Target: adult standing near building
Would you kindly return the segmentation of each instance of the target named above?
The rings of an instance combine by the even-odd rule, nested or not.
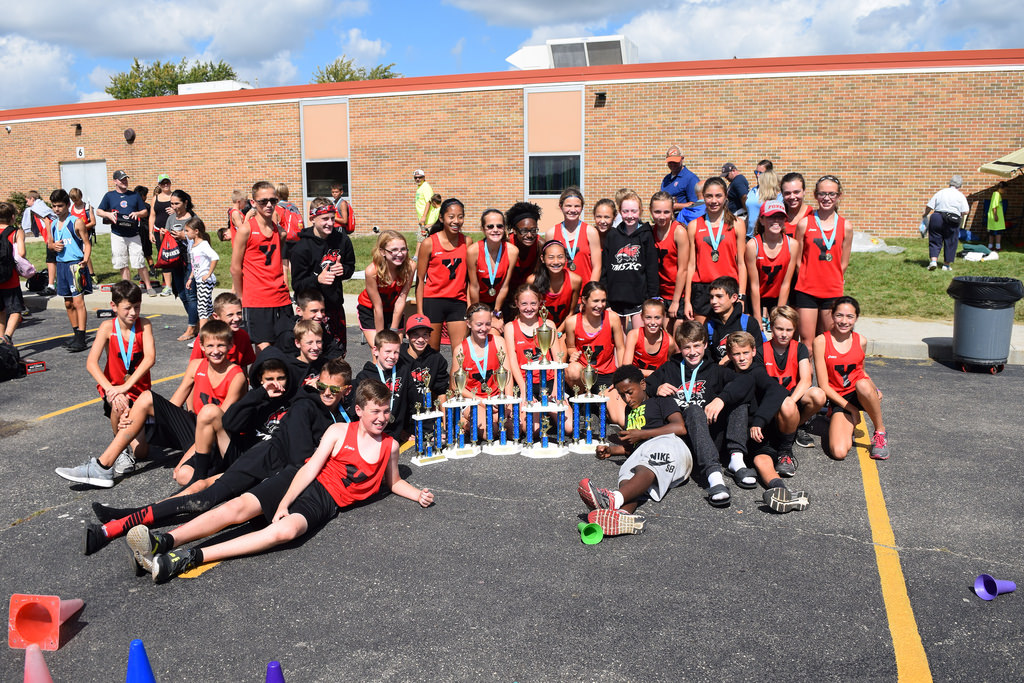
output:
[[[766,159],[762,159],[755,168],[755,185],[749,189],[745,201],[747,216],[747,240],[753,239],[760,214],[761,206],[766,202],[772,200],[782,200],[781,187],[779,180],[773,169],[773,161]]]
[[[148,219],[149,212],[142,199],[135,191],[128,188],[129,175],[123,170],[118,170],[113,174],[114,190],[106,192],[95,212],[111,227],[111,252],[112,266],[121,272],[122,279],[131,281],[131,269],[137,269],[144,288],[148,290],[152,288],[140,238],[143,222]]]
[[[416,217],[419,229],[419,241],[425,237],[427,229],[435,223],[439,215],[439,210],[434,210],[426,211],[434,192],[430,183],[426,181],[424,169],[415,169],[413,175],[414,179],[417,184],[417,189],[415,195],[415,205]]]
[[[929,272],[935,270],[940,251],[944,252],[944,263],[941,270],[947,271],[951,270],[958,246],[959,231],[966,220],[969,209],[969,205],[961,190],[963,182],[961,175],[953,175],[947,187],[935,193],[927,203],[922,220],[928,227],[930,261],[928,267]]]
[[[148,222],[149,227],[147,237],[151,244],[158,244],[165,228],[168,217],[174,215],[175,211],[171,206],[172,189],[171,180],[167,174],[159,174],[154,194],[154,199]],[[173,293],[171,272],[166,269],[163,273],[163,288],[159,295],[163,296],[171,296]]]
[[[726,162],[722,167],[720,176],[727,180],[729,184],[726,197],[728,210],[736,217],[742,217],[746,216],[746,199],[749,192],[749,184],[745,176],[740,173],[734,162]]]
[[[670,172],[662,179],[661,190],[673,196],[673,214],[692,206],[698,201],[697,186],[699,177],[682,164],[684,158],[681,149],[678,145],[673,145],[667,150],[665,160]]]

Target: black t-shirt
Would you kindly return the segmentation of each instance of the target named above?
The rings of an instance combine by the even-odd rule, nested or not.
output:
[[[679,412],[679,407],[671,397],[655,396],[648,399],[627,414],[626,423],[626,429],[657,429],[668,423],[668,419],[671,414]]]
[[[781,351],[775,350],[773,346],[773,350],[776,366],[780,371],[784,371],[787,369],[788,349],[784,349]],[[801,343],[797,343],[797,362],[810,358],[809,353],[805,345]]]

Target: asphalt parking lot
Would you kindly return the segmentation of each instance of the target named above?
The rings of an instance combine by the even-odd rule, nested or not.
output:
[[[392,495],[346,511],[315,536],[263,556],[227,561],[192,579],[179,578],[160,586],[129,571],[123,540],[87,558],[79,550],[93,500],[116,506],[147,503],[175,492],[167,462],[157,462],[105,491],[72,484],[53,475],[53,467],[76,464],[101,451],[111,435],[98,403],[72,408],[98,396],[84,368],[85,354],[70,355],[59,347],[68,328],[64,314],[50,310],[30,317],[15,339],[29,358],[46,361],[49,370],[0,385],[0,470],[7,494],[0,500],[0,579],[5,593],[37,593],[84,599],[87,604],[64,647],[45,656],[54,681],[110,681],[124,678],[129,640],[143,639],[158,680],[262,681],[268,660],[280,660],[287,681],[378,680],[614,681],[627,680],[925,680],[1022,680],[1024,671],[1018,644],[1024,640],[1020,591],[985,603],[969,591],[975,576],[984,573],[1021,582],[1023,517],[1020,402],[1023,369],[1010,365],[1001,375],[968,374],[931,361],[870,360],[868,370],[881,390],[893,459],[876,464],[860,452],[837,463],[817,449],[798,449],[800,468],[792,482],[811,497],[808,510],[776,516],[763,505],[759,491],[734,490],[731,508],[713,509],[692,481],[671,492],[661,503],[645,503],[648,531],[584,547],[575,528],[585,510],[574,489],[586,475],[605,487],[615,482],[617,465],[576,456],[553,460],[485,456],[416,468],[402,455],[402,475],[435,491],[438,503],[428,510]],[[185,326],[182,316],[153,318],[159,353],[153,379],[176,376],[185,369],[188,350],[173,340]],[[0,680],[20,681],[23,651],[7,649],[0,660]],[[356,370],[369,358],[367,347],[354,343],[348,358]],[[155,386],[169,396],[178,381],[172,378]]]

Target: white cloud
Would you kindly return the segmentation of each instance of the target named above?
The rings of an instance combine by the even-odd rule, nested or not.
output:
[[[555,4],[547,0],[506,0],[499,2],[492,0],[443,0],[444,4],[448,4],[478,15],[485,19],[488,23],[497,25],[530,27],[542,22],[547,24],[605,22],[609,16],[635,12],[646,7],[664,4],[655,0],[635,0],[627,5],[619,0],[564,0]]]
[[[84,92],[80,94],[78,101],[80,103],[106,101],[113,100],[114,98],[103,90],[97,90],[99,91]]]
[[[365,37],[359,28],[352,28],[347,31],[343,45],[343,53],[358,65],[363,66],[375,66],[387,52],[391,46],[380,39],[371,40]]]
[[[453,47],[450,52],[452,55],[458,59],[460,59],[464,50],[466,41],[465,37],[460,37],[459,39]]]
[[[110,85],[112,76],[114,76],[116,72],[105,68],[101,66],[96,66],[89,74],[88,79],[89,83],[101,91]]]
[[[75,90],[69,78],[69,70],[74,58],[65,50],[58,46],[33,40],[20,36],[0,36],[0,109],[36,106],[64,102]]]
[[[290,50],[283,50],[269,59],[262,60],[251,66],[241,66],[236,69],[240,80],[250,83],[255,87],[269,87],[285,85],[294,83],[298,70],[291,58]]]

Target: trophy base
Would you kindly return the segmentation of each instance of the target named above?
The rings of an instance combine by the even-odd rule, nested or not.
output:
[[[485,444],[482,448],[482,453],[489,455],[513,455],[518,453],[522,450],[522,446],[518,443],[510,441],[505,445],[500,445],[500,443],[491,443]]]
[[[599,446],[607,446],[608,442],[597,439],[594,439],[589,445],[585,441],[571,442],[567,446],[570,453],[578,455],[595,455],[596,451]]]
[[[481,453],[481,449],[480,446],[472,445],[468,445],[463,447],[452,447],[445,449],[444,454],[447,458],[452,460],[465,459],[475,457]]]
[[[539,399],[528,403],[522,409],[524,413],[536,414],[551,413],[557,413],[566,410],[566,406],[562,401],[558,401],[553,398],[550,398],[547,405],[543,405]]]
[[[445,416],[444,415],[443,411],[437,410],[434,410],[426,412],[413,414],[411,418],[416,421],[434,420],[434,419]]]
[[[417,466],[422,467],[427,465],[446,461],[447,457],[442,453],[436,453],[430,456],[415,456],[410,459],[411,463]]]
[[[525,457],[533,459],[546,459],[559,458],[565,456],[568,452],[566,447],[555,443],[551,443],[546,447],[541,446],[539,442],[533,444],[529,444],[523,447],[521,454]]]

